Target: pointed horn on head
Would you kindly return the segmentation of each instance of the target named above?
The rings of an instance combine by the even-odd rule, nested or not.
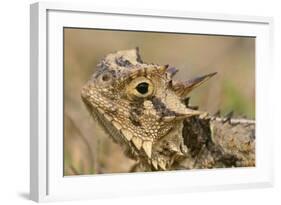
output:
[[[195,88],[199,86],[208,80],[213,76],[217,74],[217,72],[215,72],[203,76],[197,77],[187,81],[183,82],[179,82],[173,81],[172,83],[172,87],[173,89],[177,94],[179,96],[182,98],[188,97],[186,96]]]

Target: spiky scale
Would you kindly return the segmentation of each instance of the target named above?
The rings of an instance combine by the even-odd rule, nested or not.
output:
[[[107,119],[110,123],[112,121],[112,117],[109,115],[105,113],[104,114],[105,119]]]
[[[140,150],[142,146],[142,139],[139,138],[141,137],[134,136],[132,139],[132,141],[135,146],[138,150]]]
[[[144,141],[142,145],[142,147],[149,158],[151,158],[152,150],[152,143],[153,145],[152,141]]]
[[[158,168],[158,163],[156,159],[152,159],[152,164],[155,170],[159,169]]]
[[[177,117],[174,115],[170,116],[166,116],[161,119],[165,122],[171,122]]]
[[[179,70],[174,67],[169,67],[166,72],[169,79],[171,79],[178,71]]]
[[[113,119],[112,123],[117,130],[121,130],[122,129],[122,125],[118,122],[114,120]]]
[[[163,170],[166,170],[166,164],[164,160],[163,159],[159,159],[158,162],[159,167]]]
[[[131,133],[129,130],[125,129],[121,129],[121,132],[125,137],[128,141],[132,141],[131,140],[133,137],[132,131]]]

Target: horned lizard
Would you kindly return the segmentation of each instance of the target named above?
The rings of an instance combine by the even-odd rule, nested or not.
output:
[[[92,116],[101,124],[111,138],[122,147],[126,156],[136,160],[137,164],[134,170],[150,171],[183,169],[246,166],[255,166],[255,139],[254,134],[255,122],[246,120],[238,120],[231,122],[231,119],[215,117],[189,106],[188,99],[189,93],[195,88],[216,74],[215,72],[183,82],[173,80],[173,76],[178,72],[177,68],[166,65],[147,64],[142,61],[138,48],[129,50],[118,51],[107,55],[97,66],[95,72],[83,88],[81,93],[82,99]]]

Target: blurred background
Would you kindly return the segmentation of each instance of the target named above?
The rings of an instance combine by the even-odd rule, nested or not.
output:
[[[234,110],[234,117],[245,117],[249,119],[255,119],[255,38],[234,36],[198,35],[166,33],[101,30],[91,29],[64,28],[64,175],[72,175],[128,172],[136,162],[125,157],[119,146],[114,143],[92,118],[86,109],[80,97],[81,88],[95,71],[96,64],[107,54],[119,50],[131,49],[138,46],[143,60],[147,63],[168,64],[179,69],[179,73],[174,77],[177,79],[186,80],[215,71],[219,73],[207,82],[196,89],[191,94],[191,105],[198,105],[200,109],[213,114],[220,110],[222,116]]]

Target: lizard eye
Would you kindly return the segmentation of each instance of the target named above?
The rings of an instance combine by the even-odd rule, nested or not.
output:
[[[139,83],[136,87],[137,91],[142,94],[146,94],[147,93],[149,88],[149,84],[146,82],[141,82],[143,83]]]
[[[145,98],[150,96],[153,95],[154,91],[154,87],[152,82],[148,79],[144,77],[140,77],[135,79],[130,82],[126,89],[126,92],[129,98],[132,99],[141,98]]]

